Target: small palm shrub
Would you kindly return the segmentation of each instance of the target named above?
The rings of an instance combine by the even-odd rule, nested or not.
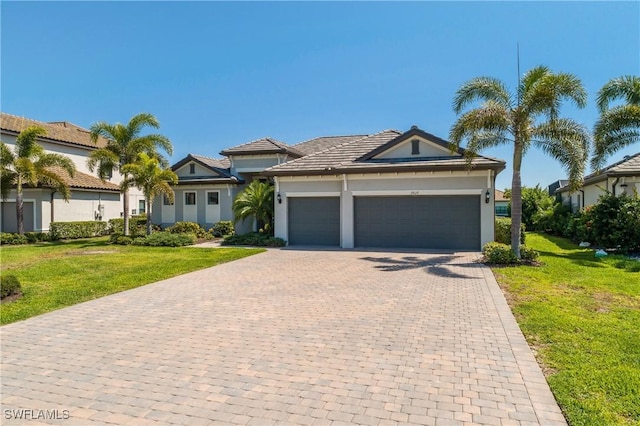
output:
[[[193,222],[176,222],[175,224],[167,228],[166,231],[173,234],[192,234],[199,238],[207,238],[210,234],[197,223]]]
[[[21,286],[19,281],[17,277],[13,275],[0,275],[0,298],[4,298],[15,294],[19,294],[21,291]]]

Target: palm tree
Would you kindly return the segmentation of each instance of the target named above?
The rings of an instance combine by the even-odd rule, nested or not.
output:
[[[20,132],[16,140],[14,152],[4,143],[0,142],[0,182],[1,199],[6,200],[12,185],[16,184],[16,206],[18,233],[24,235],[24,218],[23,185],[36,186],[40,184],[52,187],[61,194],[64,200],[68,201],[71,195],[69,187],[61,174],[66,172],[72,178],[75,174],[75,165],[69,158],[59,154],[51,153],[46,153],[43,147],[37,143],[37,138],[46,134],[46,130],[37,126],[31,126]]]
[[[90,127],[92,142],[97,143],[99,136],[107,140],[107,145],[92,152],[87,163],[89,170],[93,171],[97,168],[98,174],[101,179],[106,179],[115,169],[123,175],[123,184],[120,189],[123,194],[124,234],[129,236],[129,192],[128,173],[123,171],[123,167],[136,161],[140,153],[146,153],[150,156],[158,158],[163,166],[167,163],[158,153],[156,149],[161,148],[170,155],[172,154],[172,145],[168,138],[158,134],[140,135],[141,130],[146,126],[159,129],[159,123],[155,117],[148,113],[141,113],[136,115],[125,125],[119,123],[111,124],[104,122],[97,122]]]
[[[623,76],[607,82],[598,93],[597,105],[600,112],[600,116],[594,127],[594,156],[591,163],[593,169],[597,170],[602,167],[607,157],[624,147],[640,142],[640,76]],[[616,100],[624,100],[623,104],[610,108],[610,103]]]
[[[147,235],[152,234],[151,211],[151,207],[154,199],[157,195],[164,194],[173,202],[174,196],[174,192],[168,183],[177,184],[179,178],[171,169],[161,168],[159,160],[150,156],[145,153],[139,153],[137,162],[124,165],[121,169],[123,173],[127,174],[129,177],[122,182],[121,187],[125,188],[134,185],[141,189],[145,195],[147,207]]]
[[[274,186],[266,182],[262,182],[258,180],[254,180],[240,193],[235,198],[233,203],[234,223],[247,218],[255,218],[259,229],[266,225],[270,225],[274,214]]]
[[[532,144],[557,160],[566,167],[572,187],[576,189],[582,179],[587,160],[590,140],[585,128],[572,120],[558,117],[562,101],[569,100],[582,109],[586,104],[587,96],[580,80],[572,74],[551,72],[547,67],[539,66],[524,74],[515,94],[511,93],[500,80],[489,77],[477,77],[463,84],[456,93],[453,103],[453,110],[459,115],[466,106],[475,101],[484,101],[481,105],[460,115],[450,131],[450,138],[453,148],[458,148],[463,140],[467,140],[467,159],[470,165],[473,157],[481,150],[504,144],[513,144],[512,211],[511,244],[513,252],[520,259],[520,229],[522,217],[521,168],[523,157]]]

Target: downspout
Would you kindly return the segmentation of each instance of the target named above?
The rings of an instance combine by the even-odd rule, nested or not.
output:
[[[584,190],[580,189],[579,191],[581,192],[581,209],[584,209],[584,203],[585,205],[584,198]]]
[[[616,186],[618,183],[620,179],[618,176],[613,183],[612,186],[612,192],[613,196],[616,196]]]
[[[54,195],[57,191],[55,191],[55,190],[51,192],[50,197],[50,223],[55,221],[54,218]]]

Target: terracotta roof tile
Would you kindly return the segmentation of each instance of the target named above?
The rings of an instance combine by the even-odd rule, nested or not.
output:
[[[304,154],[307,155],[323,151],[336,146],[366,137],[367,135],[346,135],[344,136],[335,136],[319,137],[295,144],[292,147]]]
[[[46,130],[46,134],[39,139],[62,142],[94,148],[106,146],[107,141],[101,137],[95,145],[91,140],[89,130],[68,122],[52,122],[48,123],[4,113],[0,113],[0,129],[11,132],[18,133],[31,126],[38,126]]]
[[[66,170],[58,167],[51,167],[52,171],[62,178],[63,181],[72,189],[85,189],[109,191],[120,192],[120,186],[108,181],[104,181],[94,176],[84,173],[76,171],[73,177],[70,177]]]

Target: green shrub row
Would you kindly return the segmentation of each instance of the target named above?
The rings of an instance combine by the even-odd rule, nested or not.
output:
[[[0,244],[5,245],[16,245],[27,244],[28,242],[26,235],[21,235],[17,233],[8,233],[2,232],[0,235]]]
[[[49,236],[52,241],[63,239],[71,239],[88,238],[107,234],[107,223],[102,221],[78,221],[76,222],[52,222],[50,225]]]
[[[111,234],[110,238],[110,242],[114,244],[123,245],[152,246],[156,247],[161,246],[179,247],[194,244],[196,240],[195,234],[174,234],[166,232],[155,232],[148,236],[144,236],[132,237],[121,234]]]
[[[21,286],[19,281],[17,277],[13,275],[0,275],[0,298],[4,298],[21,292]]]
[[[273,237],[266,234],[256,233],[249,233],[247,234],[226,236],[221,244],[225,245],[248,245],[252,246],[275,247],[282,247],[286,245],[286,241],[281,238]]]
[[[495,241],[504,244],[511,245],[511,226],[512,222],[511,218],[497,218],[495,225]],[[526,239],[525,230],[525,226],[523,222],[521,225],[520,239],[520,243],[524,244]]]
[[[203,228],[197,223],[193,222],[176,222],[175,224],[167,228],[166,227],[166,231],[172,234],[192,234],[199,238],[207,238],[212,236]]]
[[[146,226],[147,220],[146,215],[137,215],[129,217],[129,230],[130,236],[134,237],[138,236],[142,236],[146,235]],[[117,218],[115,219],[110,219],[108,222],[108,232],[111,234],[124,234],[124,218]],[[154,230],[160,230],[160,228],[154,225]]]
[[[519,261],[511,249],[510,245],[497,242],[492,242],[485,244],[482,250],[486,262],[492,264],[506,265],[519,263],[521,261],[529,262],[537,260],[539,253],[533,249],[530,248],[523,245],[520,246],[520,250],[521,260]]]

